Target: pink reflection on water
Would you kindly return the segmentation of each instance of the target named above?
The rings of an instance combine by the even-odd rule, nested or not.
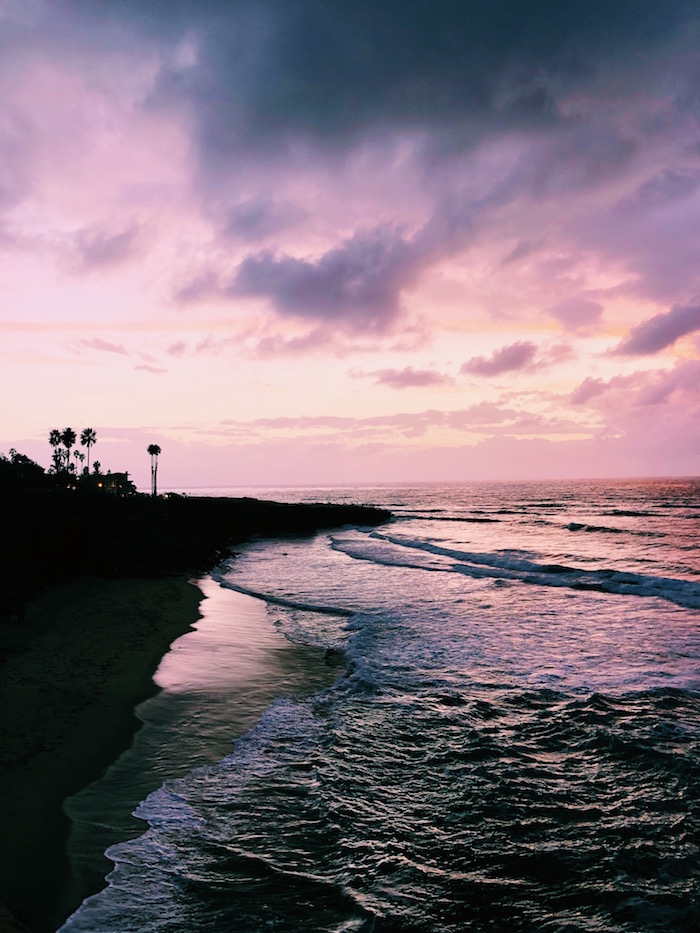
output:
[[[229,694],[240,699],[245,695],[250,701],[252,692],[266,705],[274,695],[303,692],[326,685],[331,676],[319,651],[290,643],[276,629],[266,606],[262,600],[222,588],[209,577],[196,582],[205,596],[200,606],[202,616],[191,631],[177,639],[162,660],[154,677],[155,683],[167,693],[206,695]]]

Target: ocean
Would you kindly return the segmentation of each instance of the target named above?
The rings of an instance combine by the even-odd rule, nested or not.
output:
[[[455,933],[459,931],[696,931],[700,920],[700,480],[657,480],[208,491],[290,501],[360,502],[389,508],[395,518],[379,528],[344,528],[305,539],[252,541],[200,582],[206,597],[197,629],[176,642],[156,675],[163,691],[138,709],[144,725],[131,748],[100,781],[66,803],[74,820],[73,863],[94,871],[94,852],[107,846],[108,883],[65,922],[61,933],[205,933],[223,931],[291,933]]]

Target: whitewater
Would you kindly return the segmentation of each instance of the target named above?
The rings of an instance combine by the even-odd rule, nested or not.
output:
[[[67,919],[62,933],[194,933],[274,931],[452,933],[459,931],[691,931],[700,926],[700,480],[673,480],[443,485],[225,491],[284,501],[360,502],[390,509],[394,518],[378,528],[342,528],[310,538],[254,541],[240,548],[200,584],[207,598],[198,629],[175,643],[156,677],[163,690],[138,711],[144,723],[131,750],[98,782],[66,803],[75,822],[74,857],[107,846],[108,884]]]

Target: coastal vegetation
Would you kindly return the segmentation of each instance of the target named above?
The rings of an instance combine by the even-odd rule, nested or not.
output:
[[[158,457],[161,452],[160,446],[156,444],[152,444],[146,449],[151,458],[151,493],[154,498],[157,494],[157,477]]]
[[[81,444],[87,448],[87,471],[89,474],[90,468],[90,449],[95,444],[97,439],[95,430],[91,428],[85,428],[81,433],[80,440]]]
[[[54,449],[52,468],[48,470],[12,448],[7,456],[0,453],[0,506],[5,521],[0,543],[0,617],[14,606],[21,605],[51,586],[85,574],[107,577],[150,576],[208,569],[225,555],[229,547],[256,535],[310,534],[317,530],[347,524],[377,524],[389,518],[388,512],[368,507],[321,504],[294,505],[243,498],[188,497],[171,493],[157,496],[156,475],[159,445],[148,446],[153,463],[151,495],[138,493],[128,473],[101,473],[99,460],[77,476],[70,455],[77,434],[71,429],[52,431],[49,440]],[[94,429],[85,429],[81,435],[88,450],[96,441]]]

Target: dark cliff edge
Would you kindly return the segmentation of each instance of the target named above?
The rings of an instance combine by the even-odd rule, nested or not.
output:
[[[346,525],[373,526],[389,520],[390,512],[368,506],[328,504],[290,504],[246,498],[184,497],[179,496],[119,498],[105,495],[18,490],[0,495],[0,591],[5,613],[53,586],[82,575],[111,577],[134,576],[158,576],[163,574],[206,571],[227,555],[231,547],[257,536],[311,535],[320,530]]]

